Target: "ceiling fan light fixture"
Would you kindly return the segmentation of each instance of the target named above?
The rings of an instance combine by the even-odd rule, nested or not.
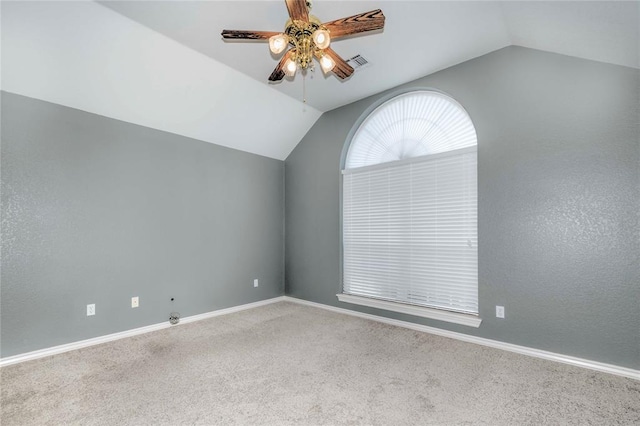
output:
[[[295,61],[290,58],[285,62],[284,67],[284,71],[287,76],[294,76],[297,70],[297,65]]]
[[[269,45],[270,51],[274,54],[278,54],[285,50],[289,42],[287,35],[281,33],[273,36],[269,38]]]
[[[331,71],[332,71],[335,66],[336,65],[334,60],[328,56],[327,55],[323,55],[319,60],[322,69],[325,74]]]
[[[354,68],[329,47],[332,42],[350,36],[371,31],[383,30],[385,21],[385,17],[381,10],[377,9],[351,16],[325,22],[310,14],[311,0],[285,0],[289,17],[282,32],[269,31],[223,30],[221,34],[224,40],[268,40],[270,51],[275,55],[285,52],[268,79],[271,82],[279,82],[286,76],[294,76],[299,68],[303,72],[309,68],[313,69],[313,62],[314,58],[319,61],[324,73],[333,72],[338,79],[345,80],[353,74]]]
[[[318,29],[312,34],[313,41],[316,47],[320,49],[325,49],[329,46],[331,41],[330,36],[328,31],[323,29]]]

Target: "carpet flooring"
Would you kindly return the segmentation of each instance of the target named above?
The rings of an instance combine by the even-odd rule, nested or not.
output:
[[[636,425],[640,424],[640,382],[632,380],[396,327],[302,305],[283,302],[11,366],[1,368],[1,425],[22,425],[542,425]]]

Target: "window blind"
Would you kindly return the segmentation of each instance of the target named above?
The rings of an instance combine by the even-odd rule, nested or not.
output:
[[[447,152],[352,169],[343,170],[343,293],[468,313],[478,313],[477,266],[477,148],[473,146]]]
[[[474,126],[465,110],[453,99],[441,93],[430,91],[413,91],[395,97],[379,106],[365,119],[356,132],[350,145],[344,169],[349,169],[426,155],[431,155],[476,145],[477,139]]]

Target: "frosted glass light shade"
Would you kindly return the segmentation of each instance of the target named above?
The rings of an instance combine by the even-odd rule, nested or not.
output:
[[[327,73],[331,71],[335,66],[336,65],[332,58],[326,55],[321,57],[319,61],[322,69],[324,73]]]
[[[279,34],[273,36],[269,38],[269,47],[272,53],[278,54],[285,50],[288,44],[288,37],[284,34]]]
[[[399,95],[382,104],[369,115],[358,128],[350,144],[344,169],[349,169],[415,157],[445,152],[477,145],[477,136],[471,119],[462,106],[449,96],[434,91],[420,90]]]
[[[292,76],[296,73],[297,69],[297,65],[296,62],[291,59],[288,59],[285,63],[284,67],[284,71],[287,76]]]
[[[314,44],[319,48],[322,49],[329,47],[330,43],[330,36],[328,31],[324,30],[316,30],[313,34],[312,36]]]

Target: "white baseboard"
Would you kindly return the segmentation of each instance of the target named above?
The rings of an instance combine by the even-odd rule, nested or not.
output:
[[[282,296],[284,301],[296,303],[375,321],[387,324],[432,334],[503,350],[580,367],[638,380],[640,380],[640,370],[633,369],[565,355],[528,347],[503,342],[459,333],[428,326],[345,309],[304,300],[287,296]]]
[[[165,322],[107,335],[53,347],[7,357],[0,359],[0,367],[2,367],[45,357],[117,340],[151,332],[194,322],[206,319],[229,314],[255,308],[285,300],[283,295],[274,298],[205,313],[187,317],[181,318],[179,324],[175,325],[171,325],[168,320]]]
[[[633,369],[570,356],[537,349],[459,333],[423,325],[350,310],[308,301],[287,296],[278,297],[183,318],[178,325],[172,326],[168,321],[161,323],[71,343],[43,349],[0,359],[0,367],[6,366],[50,356],[74,350],[168,328],[255,308],[283,301],[305,305],[405,328],[504,350],[534,357],[558,362],[633,379],[640,380],[640,370]]]

